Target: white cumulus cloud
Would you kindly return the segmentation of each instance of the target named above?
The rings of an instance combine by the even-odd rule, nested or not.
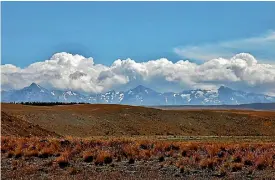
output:
[[[185,89],[193,89],[197,88],[208,89],[213,89],[217,88],[221,85],[225,85],[233,88],[261,93],[275,93],[275,65],[259,63],[252,55],[245,53],[241,53],[229,58],[214,58],[199,64],[194,63],[187,60],[181,60],[174,63],[165,58],[143,62],[136,62],[132,59],[120,60],[115,60],[111,66],[99,64],[95,64],[93,58],[87,58],[83,56],[63,52],[55,54],[48,60],[34,63],[25,68],[20,68],[10,64],[1,65],[1,72],[2,78],[1,82],[2,90],[15,89],[19,89],[27,86],[34,82],[49,88],[60,89],[68,89],[90,93],[96,93],[105,92],[113,89],[120,90],[127,90],[141,84],[161,92],[166,91],[181,91]]]

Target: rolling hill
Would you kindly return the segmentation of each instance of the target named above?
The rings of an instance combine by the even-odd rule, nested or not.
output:
[[[164,110],[145,107],[122,105],[96,104],[81,104],[69,105],[47,106],[32,106],[17,104],[10,104],[2,103],[2,110],[1,117],[8,115],[31,123],[37,125],[46,130],[65,136],[85,137],[110,135],[111,136],[134,135],[150,136],[159,135],[216,136],[257,136],[261,135],[268,136],[275,136],[275,112],[271,111],[219,110],[220,109],[206,110],[195,109],[191,110]],[[6,122],[2,121],[2,127]]]
[[[55,137],[61,137],[58,134],[42,128],[39,125],[23,120],[12,115],[10,115],[5,112],[1,111],[1,135],[4,136],[9,136],[28,137],[32,137],[37,136],[42,137],[50,137],[48,136]]]

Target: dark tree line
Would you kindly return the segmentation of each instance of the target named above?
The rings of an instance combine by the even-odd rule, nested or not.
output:
[[[79,102],[10,102],[13,104],[21,104],[26,105],[41,106],[49,106],[62,105],[66,105],[81,104],[87,104],[89,103]]]

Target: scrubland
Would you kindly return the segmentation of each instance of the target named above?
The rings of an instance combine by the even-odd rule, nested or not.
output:
[[[1,115],[1,179],[145,179],[274,179],[275,175],[275,111],[228,110],[163,110],[150,108],[118,105],[89,105],[31,106],[16,104],[2,104]]]
[[[165,140],[150,138],[108,138],[104,139],[98,138],[85,139],[69,137],[65,138],[43,138],[35,137],[31,138],[9,137],[1,137],[1,144],[2,166],[2,177],[9,179],[22,177],[26,179],[42,179],[47,177],[52,178],[64,179],[68,178],[87,179],[129,179],[150,179],[154,178],[161,179],[194,178],[208,178],[212,179],[219,178],[247,178],[251,177],[262,178],[273,178],[275,174],[275,143],[269,142],[253,142],[249,143],[245,142],[234,143],[230,142],[184,141]]]

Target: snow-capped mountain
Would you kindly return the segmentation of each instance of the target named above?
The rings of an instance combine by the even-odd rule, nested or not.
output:
[[[2,97],[1,101],[4,102],[26,102],[31,101],[42,102],[51,102],[56,100],[55,96],[51,94],[48,90],[34,83],[31,84],[31,85],[20,90],[16,90],[10,91],[1,92],[1,97]]]
[[[54,97],[55,96],[56,101],[61,102],[86,102],[86,97],[83,95],[77,92],[71,91],[64,91],[59,90],[55,90],[51,91],[51,93]]]
[[[29,102],[33,101],[40,102],[78,102],[93,103],[116,104],[143,105],[217,105],[224,104],[235,105],[239,104],[260,103],[268,103],[275,102],[275,97],[270,96],[261,94],[248,93],[231,89],[227,87],[222,86],[217,90],[204,90],[200,89],[194,90],[188,90],[177,93],[172,92],[162,93],[157,92],[149,88],[140,85],[135,88],[123,92],[123,91],[115,92],[117,91],[109,91],[105,93],[89,95],[84,95],[80,93],[72,91],[68,91],[54,90],[50,91],[34,83],[31,84],[31,85],[20,90],[4,91],[1,92],[2,97],[1,102]]]
[[[155,91],[149,88],[147,88],[141,85],[140,85],[133,89],[131,89],[129,90],[124,93],[124,97],[122,101],[120,102],[123,104],[143,105],[150,105],[161,104],[162,99],[161,98],[160,93],[158,93]]]

